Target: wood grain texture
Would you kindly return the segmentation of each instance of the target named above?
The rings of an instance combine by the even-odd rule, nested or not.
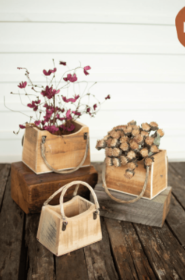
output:
[[[27,280],[55,280],[54,261],[53,254],[38,242],[36,238],[37,229],[38,229],[39,216],[38,214],[36,215],[28,215],[27,214],[26,219],[25,238],[26,242],[28,262],[28,267]]]
[[[31,170],[22,162],[12,163],[11,168],[12,172],[11,179],[11,194],[12,198],[21,208],[26,213],[39,213],[44,202],[46,200],[57,190],[62,186],[72,181],[79,180],[86,182],[94,188],[97,182],[98,175],[96,171],[93,166],[86,167],[82,168],[75,172],[71,174],[63,174],[49,173],[37,175]],[[89,198],[89,190],[85,187],[81,185],[79,188],[78,193],[81,197]],[[72,196],[76,186],[75,185],[69,189],[66,194],[64,200],[68,201]],[[58,204],[60,194],[58,194],[51,202],[52,206]]]
[[[159,280],[180,279],[184,279],[185,271],[185,252],[184,250],[169,229],[165,223],[163,228],[159,230],[160,229],[152,228],[147,226],[137,225],[135,224],[134,226],[136,229],[138,235],[143,247],[145,253],[153,270],[157,276]]]
[[[170,165],[172,167],[177,171],[178,175],[181,175],[177,177],[179,178],[182,177],[185,181],[185,162],[171,162]]]
[[[50,250],[51,252],[57,256],[60,256],[96,242],[102,239],[101,227],[100,222],[100,218],[99,214],[95,220],[93,214],[96,210],[95,204],[92,203],[79,196],[75,196],[69,201],[64,203],[63,207],[65,212],[67,225],[66,230],[62,231],[63,221],[61,215],[60,205],[55,206],[47,205],[42,207],[41,215],[38,228],[37,237],[40,243]]]
[[[170,162],[169,166],[169,170],[168,175],[170,185],[174,186],[173,187],[173,193],[184,209],[185,209],[185,182],[183,178],[173,167],[174,165],[173,166]]]
[[[78,249],[80,250],[75,251],[60,257],[56,257],[56,280],[64,280],[71,279],[88,280],[88,275],[87,271],[86,262],[83,249]]]
[[[29,167],[37,174],[43,174],[41,173],[52,172],[46,165],[43,160],[41,154],[41,147],[42,137],[46,136],[45,148],[45,152],[46,158],[49,164],[55,169],[68,169],[77,167],[83,159],[85,152],[87,140],[84,137],[84,133],[89,133],[89,128],[86,126],[78,122],[75,122],[76,127],[76,131],[68,135],[60,136],[54,135],[47,131],[42,131],[35,127],[26,128],[25,132],[23,149],[22,158],[23,162]],[[90,165],[90,148],[88,151],[87,157],[83,165],[84,166]]]
[[[0,279],[5,280],[18,280],[19,274],[19,266],[21,250],[22,238],[23,230],[24,214],[22,210],[12,201],[10,193],[10,179],[9,177],[6,187],[1,211],[0,216],[0,223],[1,227],[0,232],[0,252],[1,250],[0,257]]]
[[[142,191],[146,176],[146,170],[144,166],[143,160],[138,162],[138,166],[135,170],[135,175],[131,179],[127,179],[124,175],[127,168],[127,166],[123,166],[119,167],[110,166],[106,167],[106,176],[107,188],[130,194],[135,195],[139,195]],[[167,164],[166,151],[162,149],[158,154],[154,155],[154,161],[152,164],[150,171],[147,185],[146,190],[143,196],[147,198],[151,199],[167,187]]]
[[[10,170],[10,166],[9,164],[5,164],[1,170],[0,168],[0,210],[1,208],[2,203],[5,190],[5,189],[9,175]]]
[[[126,221],[158,227],[162,227],[168,213],[170,205],[171,193],[171,187],[169,187],[152,200],[141,199],[134,203],[130,204],[121,204],[114,201],[110,199],[110,198],[105,192],[101,184],[96,184],[95,190],[100,206],[100,214],[105,217],[113,219]],[[110,190],[111,194],[117,198],[124,200],[129,200],[133,197],[131,195],[115,192],[117,191]],[[92,201],[93,198],[90,196]]]
[[[101,218],[101,224],[103,239],[100,241],[84,248],[84,250],[86,261],[88,272],[88,279],[91,280],[107,279],[106,280],[118,279],[118,276],[114,266],[113,260],[111,254],[109,239],[108,233],[103,218]]]
[[[109,235],[113,253],[116,261],[117,268],[119,273],[120,279],[156,279],[156,278],[144,253],[143,252],[141,245],[139,241],[136,233],[131,223],[122,222],[106,218],[105,217],[105,221]]]

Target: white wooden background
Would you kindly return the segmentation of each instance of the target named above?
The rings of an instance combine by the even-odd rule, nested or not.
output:
[[[6,96],[6,103],[13,109],[20,109],[20,104],[18,97],[10,95],[10,91],[17,91],[17,84],[24,79],[23,72],[16,70],[17,66],[24,66],[28,68],[34,81],[42,82],[42,70],[52,68],[52,59],[67,61],[70,66],[77,65],[79,61],[84,65],[90,65],[92,69],[86,79],[98,82],[93,91],[101,101],[105,95],[110,94],[112,98],[104,104],[101,111],[94,119],[87,116],[82,117],[81,121],[89,125],[90,129],[91,150],[92,160],[103,160],[104,154],[95,150],[96,140],[101,138],[115,125],[124,124],[133,119],[137,119],[138,123],[154,121],[158,122],[165,132],[161,147],[168,150],[169,160],[185,160],[185,49],[177,39],[175,24],[175,18],[178,12],[184,5],[184,1],[164,0],[95,0],[91,1],[85,0],[56,0],[50,1],[44,0],[0,0],[0,162],[15,161],[21,159],[21,133],[17,136],[11,132],[17,129],[19,123],[27,121],[21,114],[9,112],[3,105],[3,96]],[[23,107],[25,112],[29,109]]]

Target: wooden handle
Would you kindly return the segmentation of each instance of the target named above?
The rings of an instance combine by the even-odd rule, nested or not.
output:
[[[43,205],[46,206],[58,193],[62,192],[60,198],[60,206],[62,218],[64,220],[66,220],[65,213],[64,215],[63,202],[63,198],[65,194],[68,189],[69,188],[74,185],[79,185],[81,184],[87,187],[90,191],[91,192],[94,199],[95,204],[97,212],[98,210],[99,212],[99,205],[96,194],[95,193],[93,189],[88,183],[81,181],[74,181],[72,182],[67,184],[63,186],[49,197],[44,203]]]
[[[65,222],[66,219],[63,206],[63,199],[66,192],[69,188],[75,184],[76,186],[76,184],[80,184],[86,186],[90,191],[91,192],[95,203],[96,211],[99,212],[99,205],[96,194],[95,193],[93,189],[88,183],[81,181],[74,181],[70,183],[69,183],[66,185],[65,185],[63,190],[62,191],[60,198],[60,206],[62,218]]]

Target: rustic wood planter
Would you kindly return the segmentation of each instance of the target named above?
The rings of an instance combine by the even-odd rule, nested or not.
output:
[[[37,235],[37,238],[41,244],[42,244],[54,254],[57,256],[60,256],[83,247],[101,240],[102,236],[100,221],[99,210],[99,206],[96,195],[90,185],[84,182],[80,181],[76,181],[70,183],[65,186],[63,190],[60,189],[49,198],[44,204],[42,208]],[[63,198],[67,189],[74,185],[81,184],[87,187],[90,191],[95,202],[93,203],[77,195],[71,200],[67,202],[63,203]],[[62,191],[60,198],[60,204],[56,206],[47,205],[51,198],[60,192]]]
[[[51,171],[46,165],[42,157],[41,152],[41,144],[44,135],[46,137],[45,146],[45,153],[47,161],[54,169],[58,170],[62,170],[74,168],[78,166],[82,160],[84,156],[86,150],[87,138],[87,134],[89,134],[89,128],[81,123],[74,121],[76,127],[74,132],[68,135],[60,136],[54,135],[47,131],[42,131],[35,127],[29,127],[25,129],[24,142],[23,146],[22,161],[32,170],[37,174],[47,173]],[[90,165],[90,149],[88,149],[87,156],[85,161],[83,167]]]
[[[116,167],[111,166],[106,168],[106,178],[107,188],[135,196],[138,196],[142,191],[146,176],[146,170],[144,167],[143,161],[138,162],[138,166],[135,170],[135,174],[132,179],[127,179],[124,175],[127,168],[126,166]],[[152,199],[161,192],[167,188],[167,169],[168,167],[167,154],[165,150],[161,150],[158,154],[154,155],[154,161],[150,169],[148,182],[147,185],[146,190],[143,197],[148,199]]]

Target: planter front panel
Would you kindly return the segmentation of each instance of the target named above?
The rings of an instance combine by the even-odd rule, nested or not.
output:
[[[59,136],[53,135],[47,131],[42,131],[36,128],[27,128],[25,132],[24,141],[22,160],[29,167],[36,173],[39,174],[48,172],[52,172],[46,165],[42,158],[41,153],[41,146],[42,136],[46,136],[45,149],[45,155],[48,162],[53,168],[58,170],[62,169],[62,170],[74,168],[78,166],[84,157],[86,146],[87,140],[83,138],[85,133],[89,133],[89,129],[87,126],[81,125],[81,129],[78,131],[69,135]],[[90,148],[89,148],[87,156],[83,166],[90,166]]]
[[[138,162],[138,166],[135,170],[135,175],[131,179],[127,179],[124,175],[127,168],[126,166],[117,167],[111,166],[106,168],[106,177],[107,187],[114,190],[133,195],[139,195],[141,192],[145,181],[146,175],[146,171],[143,161]],[[151,199],[167,187],[167,158],[165,150],[161,150],[158,154],[154,155],[154,161],[150,169],[148,181],[147,185],[146,190],[143,197]]]

